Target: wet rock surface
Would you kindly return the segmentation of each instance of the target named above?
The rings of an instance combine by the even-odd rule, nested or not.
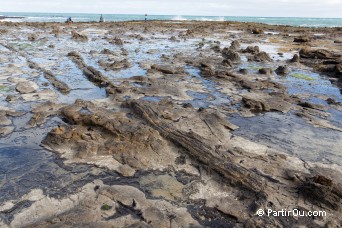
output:
[[[252,33],[255,34],[262,34],[265,32],[260,28],[254,28],[253,30],[252,28]]]
[[[315,49],[305,48],[300,50],[299,54],[301,58],[301,63],[305,64],[309,66],[314,67],[315,70],[326,74],[335,78],[340,78],[341,72],[342,55],[326,49]],[[337,80],[336,84],[340,87],[342,86],[341,85]]]
[[[176,68],[170,66],[164,65],[153,65],[152,64],[151,69],[162,72],[162,73],[167,74],[179,74],[184,72],[185,71],[181,68],[180,67]]]
[[[88,41],[88,37],[86,35],[80,34],[75,31],[73,31],[71,32],[72,38],[72,39],[84,42],[87,42]]]
[[[260,52],[248,58],[249,61],[264,62],[271,62],[272,60],[270,56],[265,52]]]
[[[270,68],[261,68],[261,70],[260,68],[258,72],[261,74],[271,75],[273,72],[274,71]]]
[[[285,75],[289,73],[289,70],[287,66],[280,66],[274,71],[279,75]]]
[[[38,85],[35,83],[31,81],[27,81],[23,82],[19,82],[16,87],[16,90],[20,93],[22,94],[31,93],[35,92],[38,88]]]
[[[300,43],[304,43],[309,42],[311,41],[311,37],[305,36],[302,36],[294,38],[294,42]]]
[[[93,23],[77,23],[70,27],[55,23],[0,23],[0,28],[8,32],[0,34],[0,192],[0,227],[235,227],[308,227],[341,226],[342,190],[341,168],[342,128],[342,97],[338,87],[341,83],[341,45],[332,41],[342,35],[339,29],[298,28],[234,22],[186,22],[174,23],[152,21],[142,27],[140,22]],[[259,209],[276,211],[297,209],[302,212],[325,211],[327,215],[303,217],[261,216],[255,215]],[[325,33],[325,37],[317,39],[314,34]]]
[[[241,52],[245,53],[256,54],[260,52],[260,50],[259,46],[249,46]]]
[[[234,63],[239,63],[241,60],[240,55],[238,53],[231,49],[226,48],[224,49],[223,49],[222,53],[223,57],[233,62]]]

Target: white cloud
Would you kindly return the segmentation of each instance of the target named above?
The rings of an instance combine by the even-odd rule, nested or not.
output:
[[[146,13],[151,14],[186,15],[202,15],[225,16],[277,16],[328,17],[342,17],[342,0],[249,0],[181,0],[90,0],[56,0],[52,1],[44,0],[0,0],[1,4],[0,11],[7,12],[60,12],[91,13],[134,14],[142,14]]]

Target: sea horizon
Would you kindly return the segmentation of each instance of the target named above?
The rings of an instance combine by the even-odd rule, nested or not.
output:
[[[249,17],[253,18],[257,17],[274,18],[305,18],[324,19],[342,19],[342,17],[311,17],[291,16],[267,16],[255,15],[251,16],[245,15],[206,15],[192,14],[194,15],[189,14],[181,15],[182,16],[187,16],[194,17],[192,16],[201,17],[199,16],[208,17]],[[87,12],[83,13],[67,12],[40,12],[36,11],[38,12],[0,12],[0,16],[7,16],[1,14],[19,14],[17,13],[26,14],[80,14],[105,15],[144,15],[144,13],[140,14],[128,13],[93,13]],[[151,14],[149,15],[156,16],[177,16],[179,15],[165,14]]]
[[[342,27],[342,18],[308,17],[282,17],[260,16],[214,16],[192,15],[160,15],[148,14],[148,20],[162,20],[185,21],[226,21],[249,22],[253,22],[274,25],[285,25],[303,27]],[[1,20],[1,21],[22,22],[64,22],[67,17],[71,17],[76,22],[91,22],[98,21],[101,14],[99,13],[55,13],[33,12],[0,12],[0,16],[9,17]],[[144,20],[144,14],[104,14],[103,15],[107,22],[123,21]]]

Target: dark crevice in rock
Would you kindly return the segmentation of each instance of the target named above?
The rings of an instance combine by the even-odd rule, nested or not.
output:
[[[14,219],[14,215],[18,213],[22,210],[26,208],[29,208],[32,204],[32,202],[28,200],[24,200],[17,203],[11,208],[7,210],[1,211],[0,212],[0,217],[6,224],[10,224],[13,220]]]

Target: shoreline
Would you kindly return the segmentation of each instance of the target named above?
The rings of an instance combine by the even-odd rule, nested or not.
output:
[[[297,27],[302,28],[300,27],[321,28],[337,28],[342,26],[342,18],[317,18],[295,17],[248,17],[218,16],[187,16],[165,15],[150,15],[149,20],[154,21],[175,21],[180,22],[178,21],[184,22],[188,21],[189,22],[226,22],[249,23],[257,23],[269,25],[282,26],[290,26]],[[325,20],[341,20],[341,25],[329,25],[329,22],[326,26],[322,25],[309,24],[311,23],[309,19]],[[140,16],[134,14],[130,15],[122,14],[109,14],[106,16],[118,16],[118,20],[110,21],[113,19],[108,19],[108,22],[117,22],[140,21],[144,21],[143,17],[140,19],[119,19],[120,15],[122,17],[128,16],[129,17]],[[78,22],[88,23],[92,20],[98,21],[97,14],[69,14],[74,16],[75,20],[78,21],[77,15],[89,15],[89,21],[82,21]],[[284,19],[288,18],[290,20],[287,24],[283,22],[264,22],[258,18],[280,19]],[[301,19],[303,20],[308,19],[308,24],[305,23],[301,25],[300,24],[296,25],[292,24],[291,19]],[[234,20],[233,18],[253,18],[256,20],[254,21],[245,21],[241,19],[241,21]],[[49,13],[37,13],[36,17],[44,17],[44,15],[48,18]],[[27,17],[15,16],[4,16],[7,18],[25,18]],[[41,22],[54,23],[64,23],[61,21],[59,22],[43,21]],[[215,18],[227,18],[222,21],[219,19],[212,19]],[[67,14],[59,14],[62,16],[66,17],[69,15]],[[32,14],[33,18],[35,15],[33,12]],[[158,17],[164,18],[159,20]],[[54,17],[54,14],[50,14]],[[171,18],[165,18],[169,16]],[[176,19],[179,17],[179,20]],[[31,16],[27,16],[28,18]]]
[[[276,24],[271,24],[256,22],[248,22],[226,21],[207,21],[189,20],[185,21],[181,20],[147,20],[147,26],[153,25],[157,25],[165,23],[182,25],[183,24],[200,24],[207,25],[214,24],[232,26],[236,26],[240,29],[250,29],[253,27],[260,27],[264,29],[279,30],[281,31],[285,29],[289,29],[295,32],[300,30],[307,31],[315,31],[320,32],[318,31],[332,30],[338,32],[342,30],[342,26],[330,27],[317,27],[303,26],[299,26]],[[78,22],[74,22],[73,25],[78,25],[76,24],[85,25],[99,25],[100,27],[104,27],[113,24],[119,24],[140,23],[145,24],[145,20],[131,20],[127,21],[116,21],[102,22],[94,21],[84,22],[82,21]],[[47,26],[52,26],[57,25],[55,26],[65,25],[65,22],[18,22],[4,21],[0,21],[0,25],[2,24],[5,26],[17,25],[40,26],[42,25]]]

